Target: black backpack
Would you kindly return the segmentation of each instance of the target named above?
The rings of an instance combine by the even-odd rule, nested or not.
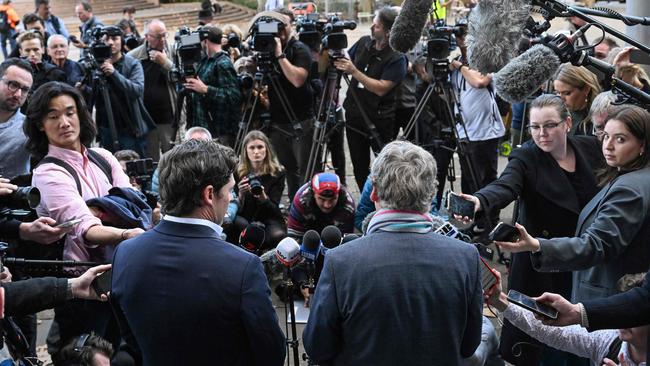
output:
[[[11,30],[11,27],[7,12],[5,9],[4,11],[0,11],[0,33],[6,34],[7,33]]]

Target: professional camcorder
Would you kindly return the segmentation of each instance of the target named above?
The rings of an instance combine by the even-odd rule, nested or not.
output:
[[[430,26],[427,30],[427,34],[428,38],[425,53],[427,57],[428,68],[432,71],[434,78],[439,79],[446,79],[449,71],[449,62],[448,58],[451,52],[456,49],[457,45],[455,37],[463,37],[467,34],[468,28],[468,24],[466,19],[460,19],[456,25],[450,26],[445,24],[443,20],[437,20],[434,25]]]
[[[159,195],[156,193],[150,190],[150,184],[152,180],[152,176],[157,166],[150,157],[143,159],[139,159],[128,161],[126,163],[126,174],[131,178],[133,178],[140,187],[142,192],[147,199],[147,202],[151,208],[155,208],[159,199]]]
[[[271,17],[260,17],[251,27],[250,31],[251,39],[251,47],[257,54],[258,60],[258,64],[271,60],[276,47],[275,39],[278,35],[279,31],[285,27],[285,24]]]
[[[356,22],[348,20],[345,21],[341,20],[335,15],[328,17],[326,21],[320,20],[318,14],[309,14],[305,17],[299,17],[296,23],[296,29],[298,30],[299,40],[312,49],[317,48],[319,44],[331,51],[336,55],[342,52],[343,49],[347,48],[347,37],[343,30],[355,30],[357,25]]]
[[[197,76],[196,64],[201,61],[202,55],[201,37],[198,31],[192,32],[189,27],[181,27],[175,35],[176,47],[175,46],[176,53],[174,56],[174,60],[175,66],[171,73],[172,79],[177,82],[181,82],[188,78],[193,78]]]
[[[78,62],[83,67],[87,74],[95,70],[98,70],[100,65],[112,57],[111,46],[102,41],[104,36],[122,36],[123,34],[121,28],[114,26],[108,26],[104,27],[98,27],[92,30],[91,36],[94,38],[89,46],[89,51],[86,57]]]

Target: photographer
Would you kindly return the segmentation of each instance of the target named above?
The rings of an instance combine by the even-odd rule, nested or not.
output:
[[[265,226],[265,241],[262,250],[275,247],[280,240],[286,237],[286,227],[282,213],[279,208],[280,202],[285,185],[285,172],[277,160],[267,137],[261,131],[250,131],[243,140],[239,163],[237,170],[238,181],[237,188],[237,195],[239,199],[239,208],[234,223],[234,230],[238,234],[252,222],[262,222]]]
[[[147,156],[155,161],[159,160],[161,152],[164,153],[169,150],[174,139],[172,126],[177,106],[177,94],[175,85],[170,78],[170,72],[173,67],[172,56],[173,52],[166,43],[167,31],[165,24],[159,20],[153,20],[146,23],[144,28],[145,42],[127,54],[141,62],[144,73],[144,94],[143,101],[146,109],[156,124],[156,129],[150,131],[147,135]]]
[[[99,33],[101,41],[110,47],[111,57],[105,60],[98,66],[102,76],[107,81],[104,87],[94,81],[92,87],[96,110],[96,121],[98,126],[101,145],[112,152],[113,146],[107,113],[108,107],[112,110],[119,143],[119,149],[128,149],[136,151],[140,156],[146,156],[146,133],[155,127],[154,123],[146,109],[143,102],[144,86],[144,74],[142,66],[136,59],[122,52],[123,39],[121,30],[114,26],[103,27]],[[106,86],[110,100],[110,105],[106,107],[100,90]]]
[[[257,15],[253,20],[254,27],[264,21],[262,18],[278,22],[278,31],[275,37],[275,48],[271,55],[274,64],[279,72],[278,78],[279,84],[296,116],[297,121],[291,121],[284,109],[277,90],[270,84],[268,90],[271,119],[271,127],[268,134],[275,149],[281,164],[285,167],[287,174],[288,197],[293,197],[302,183],[309,158],[312,143],[313,125],[315,118],[313,108],[313,93],[308,78],[312,62],[310,51],[307,46],[293,37],[289,17],[276,11],[266,11]],[[299,124],[295,127],[292,123]]]
[[[353,78],[343,105],[346,111],[346,119],[348,126],[346,130],[348,145],[353,166],[354,174],[357,185],[361,189],[369,173],[370,160],[369,151],[371,146],[367,127],[358,109],[364,109],[371,121],[376,126],[382,142],[386,143],[394,139],[394,127],[396,104],[396,86],[404,79],[407,69],[407,62],[405,56],[389,47],[389,33],[397,15],[396,10],[386,7],[380,10],[374,18],[371,28],[371,36],[364,36],[347,51],[351,57],[338,59],[334,63],[337,69],[349,75]],[[351,90],[355,90],[362,105],[357,105],[351,95]]]
[[[195,77],[187,77],[183,85],[186,89],[193,92],[191,96],[193,112],[193,120],[187,122],[187,128],[197,126],[207,128],[216,139],[224,145],[233,146],[241,113],[241,92],[237,75],[228,54],[222,50],[221,42],[223,34],[220,28],[213,26],[203,26],[199,32],[202,47],[206,56],[202,58]]]

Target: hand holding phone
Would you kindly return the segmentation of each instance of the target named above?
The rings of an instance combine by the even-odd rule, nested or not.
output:
[[[480,261],[482,262],[482,266],[480,266],[481,278],[482,288],[484,293],[487,294],[491,292],[498,283],[498,278],[495,274],[493,270],[483,258],[479,257]]]
[[[475,212],[475,206],[474,202],[467,200],[463,198],[458,194],[454,193],[453,191],[449,191],[447,199],[447,209],[451,215],[456,215],[462,217],[467,217],[471,220],[473,220]]]
[[[91,285],[94,290],[98,296],[105,294],[107,295],[111,290],[111,286],[112,284],[111,279],[112,273],[112,269],[110,269],[96,277],[92,282]]]
[[[518,242],[520,234],[518,229],[511,225],[507,224],[503,222],[499,222],[495,228],[489,233],[488,238],[490,242],[494,241],[505,242]]]
[[[557,319],[558,315],[558,311],[555,309],[545,304],[538,302],[527,296],[515,290],[510,290],[507,297],[509,302],[529,310],[537,314],[547,318],[553,319]]]
[[[55,228],[68,228],[72,227],[76,225],[82,221],[82,219],[78,219],[74,218],[72,219],[67,221],[56,225]]]

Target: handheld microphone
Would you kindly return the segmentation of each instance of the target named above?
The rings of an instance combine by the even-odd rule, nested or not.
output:
[[[390,31],[389,40],[390,47],[396,51],[405,53],[412,49],[419,41],[428,16],[431,5],[431,0],[410,0],[403,3],[402,8],[395,21]]]
[[[529,18],[530,0],[481,0],[475,8],[470,12],[468,22],[468,34],[466,39],[468,60],[470,67],[484,74],[495,72],[501,69],[513,58],[517,55],[517,45]]]
[[[258,252],[265,240],[265,230],[258,225],[254,224],[250,224],[240,233],[239,243],[240,247],[254,254],[258,254]]]
[[[341,244],[342,235],[340,229],[333,225],[329,225],[322,230],[321,235],[321,240],[325,248],[330,249],[334,248]]]
[[[280,263],[286,267],[290,267],[294,265],[300,258],[300,246],[293,238],[287,237],[281,240],[274,251],[275,256]]]
[[[544,82],[552,78],[562,63],[571,61],[575,53],[574,43],[591,25],[587,24],[570,36],[558,33],[550,42],[536,45],[512,60],[498,72],[493,75],[497,94],[506,101],[512,103],[519,103],[537,91]]]
[[[320,235],[314,230],[309,230],[304,234],[302,244],[300,247],[300,255],[306,260],[311,262],[315,262],[320,254]]]

